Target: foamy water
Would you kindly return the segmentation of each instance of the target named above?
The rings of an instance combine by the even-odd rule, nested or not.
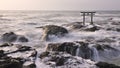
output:
[[[26,36],[29,40],[29,42],[25,43],[21,43],[16,41],[15,43],[19,43],[23,45],[31,46],[35,48],[36,48],[39,53],[39,54],[45,50],[45,46],[47,43],[54,42],[70,42],[74,41],[85,40],[89,38],[96,40],[98,39],[102,39],[108,37],[117,37],[114,39],[118,41],[117,42],[111,45],[114,47],[114,46],[119,49],[120,43],[120,32],[112,31],[107,31],[103,29],[102,31],[102,29],[98,31],[93,32],[89,32],[74,30],[70,30],[70,28],[70,27],[63,25],[66,24],[74,22],[82,22],[82,18],[79,11],[70,11],[72,12],[64,11],[59,12],[51,11],[0,11],[0,35],[1,35],[7,32],[11,32],[11,31],[16,33],[17,34]],[[69,34],[64,37],[60,38],[54,36],[52,37],[52,41],[46,42],[41,41],[42,31],[42,29],[35,27],[38,27],[46,25],[50,25],[52,24],[62,26],[66,28],[70,31]],[[95,15],[94,20],[95,24],[101,26],[102,28],[111,27],[120,27],[120,25],[112,25],[109,23],[116,22],[120,22],[120,12],[113,13],[107,12],[99,12]],[[42,67],[43,68],[45,66],[45,68],[47,68],[50,66],[46,66],[43,64],[39,61],[41,59],[37,59],[36,63],[38,68],[40,68],[41,65]],[[86,17],[87,22],[89,22],[89,17]],[[0,42],[1,44],[4,42]],[[118,60],[117,61],[118,63]]]

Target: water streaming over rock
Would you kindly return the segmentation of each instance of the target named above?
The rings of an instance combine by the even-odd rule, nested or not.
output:
[[[95,61],[99,61],[100,60],[99,56],[99,52],[98,51],[95,47],[91,47],[91,48],[93,52],[92,60],[93,59]]]

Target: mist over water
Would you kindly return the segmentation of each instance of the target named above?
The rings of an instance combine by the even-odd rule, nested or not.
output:
[[[15,32],[17,34],[26,36],[29,40],[29,42],[25,43],[17,42],[19,41],[13,42],[16,44],[20,44],[33,47],[34,48],[39,52],[38,55],[45,50],[46,44],[50,43],[63,42],[70,42],[84,40],[90,39],[92,40],[96,40],[103,39],[107,37],[108,38],[115,37],[116,42],[112,43],[106,43],[109,44],[111,46],[120,50],[120,32],[114,31],[107,31],[103,29],[94,32],[90,32],[75,30],[71,30],[71,27],[70,27],[65,24],[69,24],[75,22],[82,22],[82,17],[80,13],[80,11],[0,11],[0,35],[1,37],[4,33],[11,32]],[[99,11],[95,14],[94,19],[94,23],[99,26],[101,26],[103,28],[108,28],[108,27],[112,28],[116,27],[120,28],[120,25],[112,25],[111,23],[115,22],[120,22],[120,11]],[[69,30],[69,34],[68,34],[64,37],[58,38],[60,37],[52,36],[51,35],[52,40],[47,42],[41,40],[42,32],[43,32],[42,29],[36,27],[44,26],[45,25],[55,25],[62,26]],[[93,49],[95,54],[94,55],[94,59],[99,60],[100,58],[96,49],[92,48]],[[89,24],[90,20],[90,18],[88,17],[86,17],[86,23]],[[120,57],[117,57],[118,59],[115,58],[117,61],[113,61],[115,62],[114,63],[117,63],[118,61]],[[39,64],[39,59],[35,62],[38,64]],[[0,45],[1,44],[4,42],[0,41]],[[40,64],[44,66],[42,63]],[[79,49],[76,50],[79,51]],[[78,55],[78,53],[75,54]],[[112,64],[113,62],[112,62],[110,61]],[[108,56],[110,55],[109,53]],[[104,58],[103,56],[102,58]],[[119,63],[118,65],[120,65]]]

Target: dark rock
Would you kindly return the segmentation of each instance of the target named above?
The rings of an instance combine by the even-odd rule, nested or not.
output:
[[[90,26],[83,28],[83,30],[88,31],[96,31],[100,29],[100,27],[93,25],[92,25],[89,27]]]
[[[113,28],[109,28],[105,29],[108,31],[115,30]]]
[[[17,36],[14,32],[11,32],[3,34],[2,39],[3,41],[8,42],[13,42],[17,40]]]
[[[77,43],[76,41],[76,43],[72,42],[66,42],[62,43],[54,43],[48,44],[46,51],[55,51],[62,52],[66,52],[74,56],[77,56],[75,55],[80,56],[83,58],[87,59],[91,59],[92,54],[92,50],[88,47],[88,43],[82,42]],[[77,52],[78,54],[79,55],[76,54]]]
[[[65,64],[64,63],[66,60],[66,58],[62,57],[61,57],[57,59],[56,62],[56,66],[60,66]]]
[[[31,47],[27,46],[24,46],[16,44],[17,45],[13,44],[4,44],[0,46],[3,46],[1,47],[0,48],[0,68],[17,68],[15,67],[20,68],[33,68],[37,67],[34,65],[35,63],[36,58],[37,54],[37,51]],[[29,65],[28,66],[24,66],[24,64],[27,62],[29,62],[34,63]],[[6,46],[8,49],[9,50],[5,50]]]
[[[47,49],[45,50],[50,51],[59,51],[66,52],[70,54],[75,55],[77,47],[76,45],[75,47],[75,43],[69,42],[65,42],[63,43],[54,43],[56,44],[52,43],[48,44]]]
[[[1,58],[0,61],[0,68],[22,68],[22,62],[16,59],[9,57],[5,57],[7,58]]]
[[[28,39],[23,36],[19,35],[17,35],[13,32],[8,32],[10,33],[6,33],[2,35],[2,41],[5,42],[14,42],[18,39],[19,42],[28,42]]]
[[[0,58],[4,56],[5,55],[3,50],[0,50]]]
[[[120,22],[112,22],[111,25],[120,25]]]
[[[96,40],[96,42],[100,42],[104,43],[105,42],[110,43],[117,42],[113,39],[109,38],[106,38],[102,39]]]
[[[106,49],[111,50],[115,50],[116,51],[118,50],[108,45],[102,44],[97,44],[92,47],[95,47],[99,52],[99,50],[104,51]]]
[[[28,42],[28,39],[23,36],[20,36],[18,40],[18,41],[23,42]]]
[[[79,58],[72,56],[71,55],[64,52],[60,52],[52,51],[54,52],[50,52],[48,55],[41,59],[42,61],[43,62],[47,65],[49,65],[53,68],[60,66],[62,67],[60,68],[66,68],[64,67],[71,68],[79,68],[84,67],[84,63],[85,64],[87,64],[87,66],[85,65],[86,67],[85,68],[90,66],[91,65],[93,64],[86,62],[87,61],[83,59],[79,57]],[[94,68],[94,65],[90,67],[90,68]],[[48,58],[46,61],[45,58]]]
[[[116,28],[116,31],[119,32],[120,32],[120,28]]]
[[[41,59],[44,59],[45,57],[49,57],[51,58],[47,61],[55,62],[56,66],[59,66],[64,65],[65,61],[67,60],[66,57],[65,58],[62,54],[64,53],[60,52],[62,53],[56,52],[51,52],[53,53],[49,52],[43,52],[40,56]],[[46,62],[49,66],[50,64],[49,62],[48,64],[45,60],[45,64]]]
[[[46,52],[41,53],[40,56],[41,59],[49,55],[49,52],[46,51]]]
[[[68,25],[71,26],[72,29],[79,29],[85,26],[83,24],[82,22],[74,22]]]
[[[5,43],[1,45],[0,46],[0,47],[4,47],[11,46],[13,45],[9,43]]]
[[[22,46],[20,47],[19,47],[18,51],[23,52],[23,51],[27,51],[31,50],[31,47],[26,46]]]
[[[89,45],[82,45],[80,48],[81,51],[80,54],[81,57],[87,59],[91,59],[92,54],[92,50],[87,46]]]
[[[26,66],[23,66],[23,68],[36,68],[36,65],[33,63],[30,64]]]
[[[94,46],[97,50],[102,50],[103,52],[104,48],[104,47],[98,44]]]
[[[44,31],[42,38],[44,40],[50,40],[49,36],[52,35],[59,36],[57,37],[62,36],[63,36],[68,33],[67,29],[64,28],[60,26],[52,25],[47,25],[42,27]]]
[[[115,64],[111,64],[104,62],[99,62],[95,64],[97,65],[95,66],[98,66],[100,68],[120,68],[120,66],[114,65]]]

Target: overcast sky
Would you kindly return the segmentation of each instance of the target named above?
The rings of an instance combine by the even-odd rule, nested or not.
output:
[[[120,0],[0,0],[0,10],[120,10]]]

